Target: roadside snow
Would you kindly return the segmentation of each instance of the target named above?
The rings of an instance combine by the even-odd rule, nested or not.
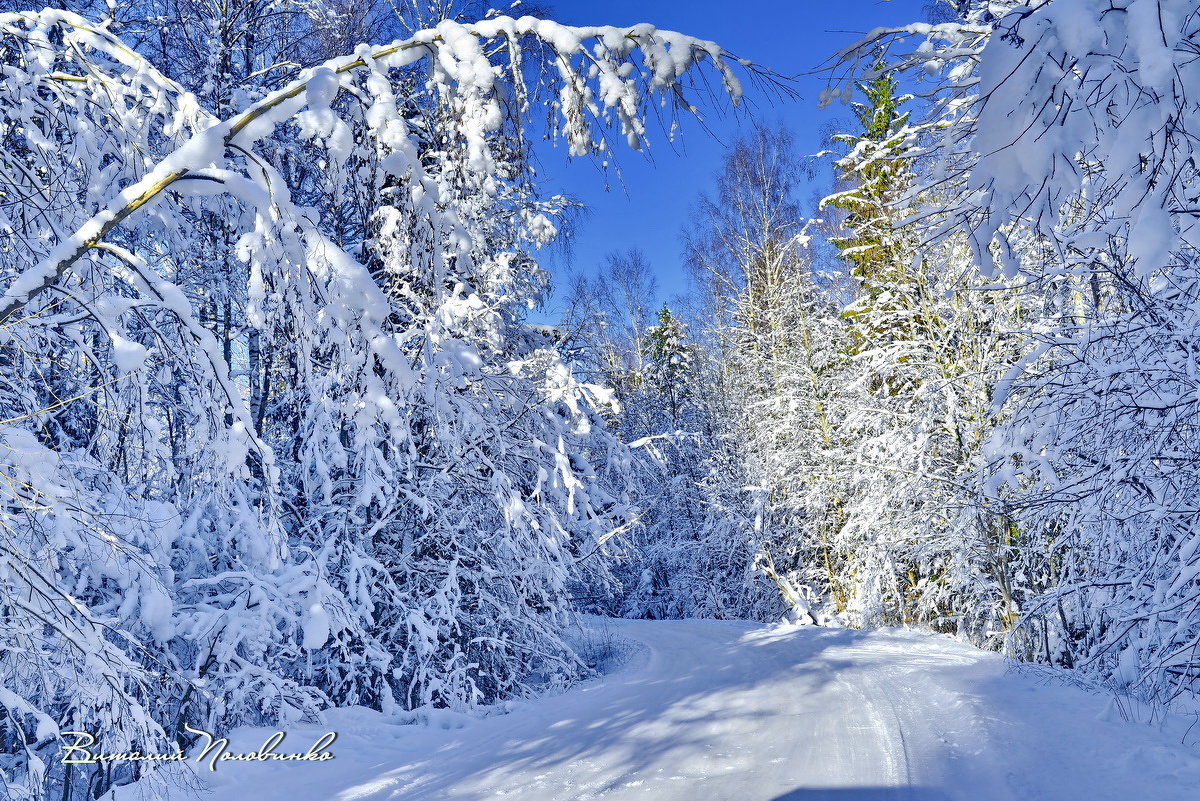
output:
[[[943,637],[896,631],[868,632],[802,627],[767,629],[747,623],[704,621],[595,621],[617,638],[640,644],[615,673],[556,697],[515,705],[511,713],[478,720],[435,714],[425,725],[403,725],[367,710],[335,710],[323,726],[294,727],[283,750],[306,750],[326,729],[338,731],[331,761],[311,763],[219,764],[215,771],[197,771],[211,801],[362,801],[447,799],[716,801],[720,799],[779,801],[1106,801],[1195,801],[1200,795],[1200,752],[1180,743],[1188,721],[1176,717],[1160,727],[1114,720],[1105,698],[1008,670],[1004,659]],[[261,729],[235,732],[230,751],[254,751],[271,732]],[[191,801],[196,792],[178,789],[170,801]]]

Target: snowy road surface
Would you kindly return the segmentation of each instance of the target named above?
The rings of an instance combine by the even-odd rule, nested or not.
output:
[[[328,728],[339,730],[334,760],[322,763],[222,764],[206,775],[213,801],[366,801],[435,799],[720,801],[1017,801],[1197,801],[1200,797],[1200,752],[1179,742],[1187,720],[1174,719],[1165,729],[1119,720],[1104,698],[1007,670],[1003,659],[945,638],[905,632],[864,632],[812,628],[766,629],[743,623],[703,621],[606,622],[614,635],[643,644],[623,667],[603,678],[559,696],[521,704],[509,714],[469,721],[448,717],[429,727],[397,725],[364,710],[331,712]],[[269,731],[240,731],[230,750],[254,750]],[[301,751],[325,729],[291,729],[288,744]],[[171,801],[193,797],[180,790]]]

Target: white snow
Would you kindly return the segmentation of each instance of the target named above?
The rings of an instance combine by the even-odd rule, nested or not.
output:
[[[143,369],[148,355],[148,350],[141,344],[112,332],[110,336],[113,349],[113,355],[120,375],[126,375],[137,372]]]
[[[329,639],[330,629],[329,615],[321,603],[314,603],[309,609],[303,623],[303,632],[302,647],[306,650],[315,650],[324,646]]]
[[[1004,659],[945,637],[899,631],[860,631],[806,627],[767,628],[738,621],[592,621],[603,636],[634,644],[622,668],[556,697],[512,705],[512,711],[476,720],[456,715],[454,726],[435,725],[431,718],[416,726],[363,709],[334,710],[323,724],[292,728],[280,751],[304,751],[328,729],[339,732],[326,762],[220,763],[214,771],[197,771],[211,801],[382,801],[386,799],[516,799],[530,801],[602,799],[828,801],[1017,801],[1194,800],[1200,781],[1200,752],[1180,743],[1188,721],[1176,716],[1157,726],[1120,720],[1101,696],[1027,673],[1010,671]],[[232,735],[230,752],[253,751],[272,733],[267,729],[242,729]],[[193,790],[170,793],[171,801],[195,798]]]

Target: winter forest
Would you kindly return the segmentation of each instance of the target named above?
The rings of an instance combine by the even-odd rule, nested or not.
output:
[[[108,752],[166,753],[196,744],[195,730],[289,726],[353,706],[413,724],[439,716],[498,717],[515,702],[564,691],[603,672],[605,646],[582,634],[582,618],[743,620],[826,629],[906,629],[943,634],[1166,714],[1199,708],[1200,665],[1200,5],[1193,0],[939,0],[905,27],[855,19],[840,51],[811,56],[825,92],[803,102],[842,109],[840,129],[803,143],[770,110],[797,94],[792,77],[705,40],[655,27],[575,27],[557,23],[553,3],[492,8],[469,0],[113,0],[3,0],[0,4],[0,797],[13,801],[81,801],[163,781],[174,767],[141,762],[63,763],[65,732],[97,732]],[[578,199],[546,192],[537,153],[548,141],[620,190],[619,165],[705,131],[693,122],[711,113],[733,114],[739,128],[681,236],[687,293],[661,303],[644,255],[615,241],[606,263],[567,273],[546,267],[580,218]]]

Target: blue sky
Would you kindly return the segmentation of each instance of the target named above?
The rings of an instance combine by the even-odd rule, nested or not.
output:
[[[548,194],[564,192],[583,201],[591,209],[578,229],[572,254],[544,253],[541,259],[561,287],[571,269],[593,270],[610,251],[641,248],[658,277],[663,301],[686,289],[686,275],[681,263],[681,232],[697,195],[712,186],[724,149],[752,119],[744,114],[740,119],[708,109],[705,115],[709,133],[695,123],[684,125],[683,134],[672,146],[661,131],[653,131],[647,157],[627,150],[619,155],[625,188],[587,161],[568,162],[565,148],[540,147],[541,168]],[[636,0],[552,0],[556,21],[578,25],[629,25],[644,22],[718,42],[731,52],[789,76],[811,72],[831,54],[873,27],[924,20],[925,0]],[[816,103],[824,83],[823,76],[801,76],[795,83],[800,99],[784,103],[747,85],[748,113],[770,124],[781,120],[795,131],[797,143],[804,155],[821,150],[823,131],[836,119],[848,120],[848,110],[842,104],[820,110]],[[554,299],[543,313],[550,319],[558,315]],[[825,188],[817,181],[808,194],[815,196]]]

